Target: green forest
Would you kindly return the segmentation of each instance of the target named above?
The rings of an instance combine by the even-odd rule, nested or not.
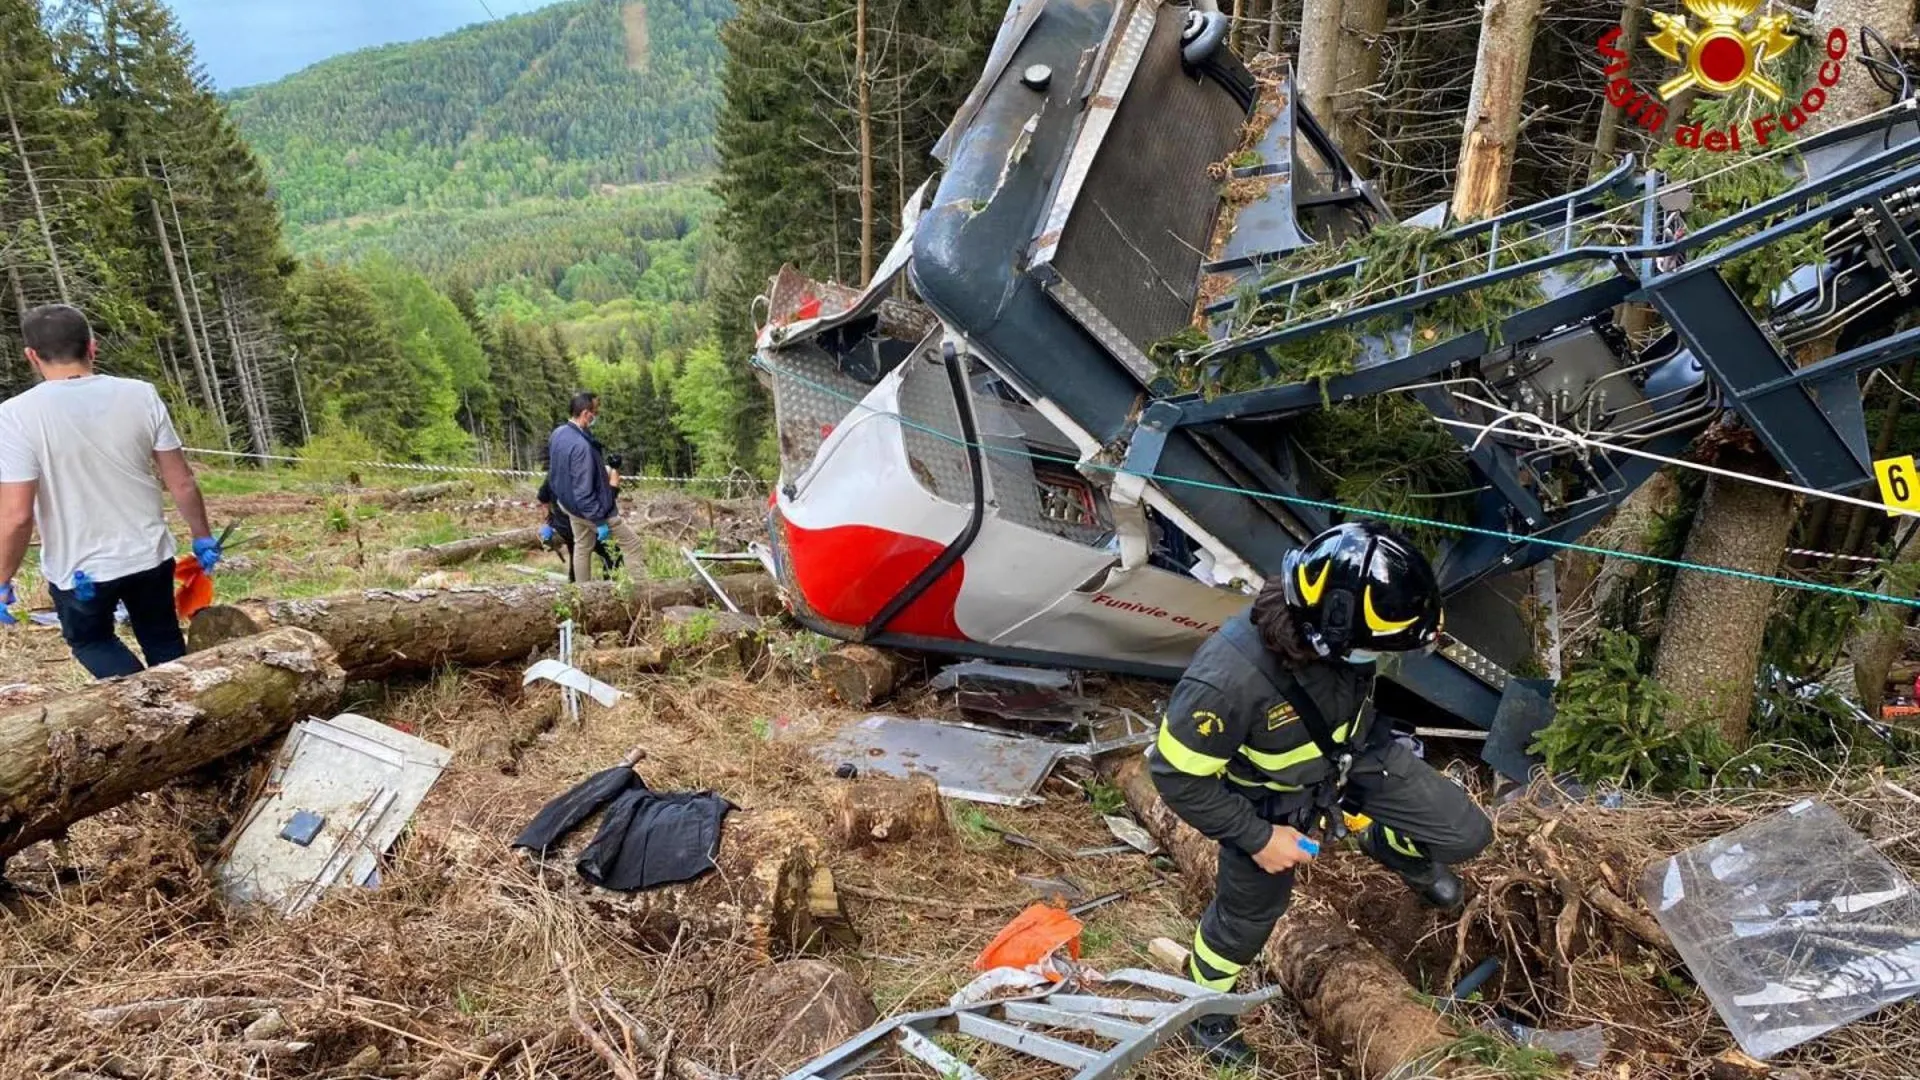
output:
[[[217,95],[170,11],[157,0],[0,0],[0,73],[10,125],[0,143],[0,349],[12,358],[0,389],[17,393],[32,377],[18,358],[18,319],[39,302],[74,301],[96,320],[106,369],[159,382],[192,445],[229,451],[537,468],[571,390],[584,386],[605,394],[598,435],[640,474],[718,476],[771,461],[765,396],[744,365],[753,299],[784,261],[820,278],[857,281],[889,239],[906,194],[931,172],[928,149],[971,84],[1001,12],[992,0],[873,3],[869,37],[887,45],[865,58],[872,182],[861,199],[860,146],[844,119],[857,91],[850,7],[818,0],[696,0],[676,4],[575,0],[424,41],[339,56],[270,85]]]
[[[699,174],[712,165],[711,136],[724,65],[716,29],[733,11],[731,0],[575,0],[424,41],[361,51],[324,62],[279,82],[231,94],[228,107],[261,159],[289,224],[296,226],[388,210],[498,206],[528,196],[578,197],[606,189]]]

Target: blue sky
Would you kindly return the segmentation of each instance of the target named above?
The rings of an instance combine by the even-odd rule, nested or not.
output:
[[[195,45],[197,53],[219,89],[232,89],[277,79],[328,57],[369,46],[428,38],[489,18],[488,9],[497,17],[534,10],[556,0],[169,0],[174,11]]]

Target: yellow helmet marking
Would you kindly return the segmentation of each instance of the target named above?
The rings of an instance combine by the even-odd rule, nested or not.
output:
[[[1371,600],[1371,587],[1369,586],[1363,591],[1363,613],[1367,626],[1376,633],[1387,634],[1398,632],[1408,628],[1418,621],[1417,617],[1401,621],[1392,621],[1384,619],[1378,614]]]
[[[1317,579],[1309,581],[1304,563],[1297,567],[1297,582],[1304,601],[1309,607],[1318,606],[1326,584],[1331,565],[1331,559],[1321,564]]]

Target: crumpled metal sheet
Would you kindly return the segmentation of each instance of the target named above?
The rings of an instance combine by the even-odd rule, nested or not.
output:
[[[1061,755],[1073,747],[1037,737],[1016,735],[964,723],[874,715],[846,725],[814,752],[829,768],[849,763],[861,772],[905,778],[920,775],[932,776],[944,796],[972,801],[1020,807],[1043,802],[1037,791]]]
[[[334,885],[367,885],[375,881],[380,857],[396,840],[452,756],[452,751],[356,714],[342,714],[329,721],[311,719],[295,726],[283,745],[264,789],[228,842],[229,854],[215,866],[215,877],[228,902],[271,904],[290,917],[306,911]],[[282,837],[289,824],[302,815],[321,818],[321,825],[304,844]]]

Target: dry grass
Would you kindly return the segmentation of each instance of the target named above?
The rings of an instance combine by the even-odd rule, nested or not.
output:
[[[606,1077],[608,1064],[584,1042],[569,1017],[563,965],[618,1054],[629,1053],[617,1024],[591,1003],[604,990],[679,1055],[742,1076],[775,1075],[799,1062],[762,1060],[772,1029],[726,1006],[762,958],[659,925],[612,917],[569,884],[570,865],[533,866],[506,845],[544,801],[642,747],[641,774],[656,789],[716,789],[751,814],[794,813],[825,837],[833,781],[807,747],[849,717],[779,658],[742,675],[724,641],[682,646],[671,671],[610,677],[631,695],[612,711],[588,704],[583,725],[560,721],[501,771],[498,748],[524,716],[516,671],[447,672],[423,681],[364,688],[348,707],[410,728],[456,755],[372,891],[340,891],[298,922],[227,908],[213,893],[205,867],[249,796],[261,754],[211,770],[76,826],[67,849],[29,848],[8,869],[23,895],[0,911],[0,1077]],[[1610,1076],[1703,1078],[1731,1040],[1675,962],[1588,910],[1562,963],[1552,937],[1562,898],[1528,842],[1557,820],[1548,839],[1568,862],[1629,894],[1646,862],[1725,831],[1803,796],[1798,790],[1629,803],[1624,809],[1503,807],[1495,848],[1466,870],[1480,899],[1460,922],[1419,909],[1395,879],[1354,854],[1327,857],[1304,877],[1295,902],[1335,908],[1389,954],[1421,992],[1444,993],[1461,969],[1492,953],[1506,964],[1486,999],[1546,1027],[1607,1026]],[[972,978],[971,959],[1033,891],[1018,879],[1067,877],[1088,896],[1128,894],[1086,918],[1085,959],[1099,969],[1147,965],[1150,939],[1191,935],[1193,891],[1136,855],[1081,860],[1056,855],[1111,842],[1082,789],[1056,776],[1044,808],[1018,810],[951,804],[956,833],[947,845],[824,851],[836,879],[851,891],[938,901],[843,899],[861,936],[857,945],[821,944],[816,951],[864,984],[882,1015],[937,1004]],[[1891,1009],[1785,1056],[1815,1077],[1910,1078],[1920,1045],[1920,1009]],[[1820,791],[1897,862],[1920,871],[1920,807],[1856,775],[1835,778]],[[250,516],[263,533],[261,591],[286,587],[343,544],[320,527],[325,502]],[[1339,1076],[1341,1067],[1294,1008],[1280,1001],[1251,1021],[1249,1036],[1266,1053],[1260,1077]],[[0,634],[0,681],[80,682],[55,631]],[[267,999],[286,1023],[284,1032],[246,1034],[266,1003],[245,1001],[103,1026],[88,1011],[177,998]],[[704,504],[654,500],[637,510],[657,536],[707,534]],[[1218,1075],[1188,1053],[1166,1051],[1135,1073],[1147,1080],[1200,1080]],[[517,523],[519,510],[497,507],[451,513],[471,533]],[[1101,696],[1147,711],[1164,688],[1110,681]],[[910,688],[889,708],[906,715],[940,715],[946,708],[923,689]],[[418,526],[398,513],[375,520],[383,544]],[[1027,1077],[985,1054],[973,1062],[990,1076]],[[473,574],[521,580],[504,566],[482,563]],[[1028,837],[1041,849],[1010,844],[992,826]],[[638,1076],[654,1067],[634,1052]]]

